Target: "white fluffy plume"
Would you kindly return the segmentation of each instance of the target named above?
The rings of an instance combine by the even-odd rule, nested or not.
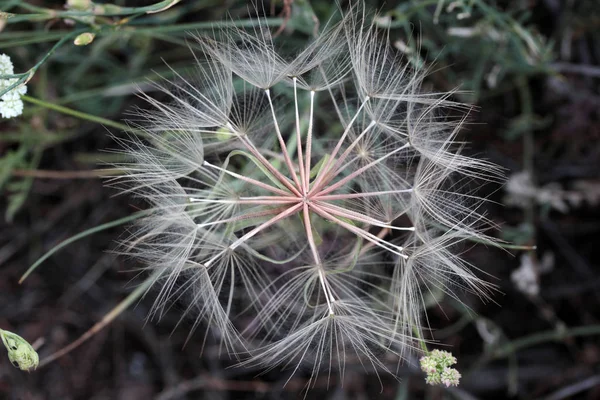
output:
[[[456,298],[455,288],[488,297],[492,287],[475,274],[472,267],[453,252],[465,240],[491,241],[480,230],[490,223],[481,214],[481,199],[465,191],[467,180],[501,180],[500,170],[491,163],[459,154],[462,145],[454,141],[463,120],[452,121],[444,117],[446,108],[460,109],[464,106],[451,101],[451,93],[423,93],[420,87],[426,72],[413,69],[389,47],[384,34],[368,23],[361,7],[353,7],[296,56],[279,53],[268,29],[260,23],[252,31],[224,30],[210,37],[199,38],[194,78],[179,76],[156,85],[164,100],[141,94],[150,107],[138,111],[133,126],[144,131],[143,139],[120,140],[131,161],[118,166],[127,174],[113,183],[144,198],[152,206],[149,215],[139,222],[124,249],[161,273],[154,313],[159,315],[174,303],[183,304],[184,311],[195,318],[194,328],[205,323],[222,339],[228,351],[243,358],[245,364],[308,369],[313,378],[322,371],[343,375],[346,361],[355,359],[374,371],[394,370],[385,354],[401,359],[424,340],[423,297],[434,288]]]

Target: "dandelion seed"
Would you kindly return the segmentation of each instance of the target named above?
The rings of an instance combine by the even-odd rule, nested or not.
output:
[[[294,58],[278,53],[270,33],[260,21],[254,31],[224,30],[209,38],[198,38],[196,78],[186,78],[173,71],[176,78],[156,85],[168,102],[141,95],[152,107],[136,111],[133,126],[144,131],[147,142],[133,137],[120,142],[131,161],[116,166],[127,173],[112,183],[147,200],[153,211],[137,225],[123,251],[143,260],[150,269],[163,271],[153,314],[159,317],[174,303],[185,303],[185,314],[196,317],[193,329],[204,323],[211,325],[231,354],[245,353],[244,365],[308,370],[313,380],[320,372],[337,373],[343,378],[346,363],[353,358],[376,372],[392,370],[379,356],[386,351],[401,360],[421,342],[423,293],[434,287],[457,299],[454,288],[466,289],[486,298],[491,290],[452,249],[467,239],[492,240],[481,232],[481,226],[490,223],[480,214],[482,199],[466,192],[463,181],[475,179],[495,180],[502,174],[495,165],[462,155],[455,138],[463,120],[451,121],[443,117],[445,107],[462,108],[450,100],[451,93],[423,93],[420,88],[426,72],[412,69],[388,44],[357,5],[337,24],[326,27],[318,38]],[[437,370],[435,382],[447,385],[458,384],[459,374],[438,368],[451,362],[436,360],[425,362],[427,371]]]

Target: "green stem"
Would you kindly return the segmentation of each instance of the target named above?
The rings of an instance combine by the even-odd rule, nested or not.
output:
[[[589,326],[583,326],[566,329],[562,332],[556,330],[552,330],[541,332],[517,339],[498,348],[494,351],[492,355],[494,359],[504,358],[522,349],[546,342],[561,341],[567,338],[582,336],[589,336],[600,335],[600,325],[591,325]]]
[[[72,10],[64,11],[28,5],[20,5],[30,11],[37,11],[36,13],[30,14],[17,14],[6,22],[13,23],[24,21],[40,21],[58,18],[71,18],[97,16],[107,17],[110,16],[120,16],[136,14],[156,13],[165,10],[178,3],[181,0],[164,0],[152,5],[140,7],[122,7],[110,4],[99,4],[93,5],[91,9],[86,11],[82,11]]]
[[[139,286],[92,327],[76,340],[67,346],[47,357],[39,363],[39,367],[44,366],[61,357],[67,354],[78,347],[97,333],[113,321],[118,316],[135,302],[141,298],[163,273],[160,269],[153,274],[153,275],[149,277]]]
[[[80,29],[72,32],[62,37],[38,63],[25,73],[9,75],[1,75],[0,79],[18,78],[18,80],[6,88],[0,91],[1,96],[20,85],[25,84],[30,80],[42,64],[60,47],[69,40],[74,38],[80,34],[92,30],[98,35],[116,35],[137,33],[146,34],[185,31],[192,30],[236,27],[240,28],[253,27],[259,25],[269,27],[280,26],[285,21],[281,18],[267,18],[258,20],[251,19],[236,21],[212,22],[201,22],[152,27],[126,27],[122,30],[121,27],[108,27],[111,29],[94,28]],[[32,38],[36,42],[42,42],[37,38]]]
[[[562,341],[568,338],[583,336],[595,336],[600,335],[600,325],[590,325],[571,328],[567,328],[561,331],[551,330],[537,333],[511,341],[485,354],[473,364],[465,375],[465,378],[473,374],[491,361],[513,356],[520,350],[547,342],[557,342]]]
[[[85,120],[98,123],[118,129],[127,131],[131,129],[127,125],[104,118],[79,111],[55,104],[39,99],[25,95],[20,97],[27,102],[69,115]]]
[[[529,251],[534,250],[537,248],[535,245],[531,246],[525,245],[517,245],[506,243],[501,242],[497,242],[483,238],[470,237],[465,239],[471,242],[477,243],[485,245],[504,249],[521,250]],[[447,233],[451,230],[448,226],[438,223],[432,222],[432,225],[442,230],[446,230]]]
[[[532,129],[526,129],[523,133],[523,169],[530,177],[531,183],[535,185],[535,175],[533,158],[535,150],[535,144]],[[523,116],[524,116],[526,121],[531,121],[533,116],[532,101],[529,85],[526,77],[520,75],[517,79],[517,84]],[[534,200],[530,198],[525,209],[525,222],[532,228],[534,227],[535,219],[535,207]],[[535,236],[530,238],[530,242],[535,242]]]
[[[67,41],[86,31],[84,30],[76,30],[65,36],[56,43],[44,56],[40,61],[26,72],[21,74],[9,75],[4,75],[0,76],[0,79],[15,78],[19,78],[16,82],[9,86],[5,89],[0,91],[0,96],[3,96],[4,94],[22,84],[26,84],[33,76],[35,73],[48,58],[60,47]]]
[[[420,346],[422,350],[425,354],[429,354],[429,351],[419,329],[415,326],[412,327],[413,331],[413,332],[417,338]]]
[[[259,25],[262,27],[277,27],[282,25],[284,20],[281,18],[265,18],[258,20],[252,19],[236,21],[206,22],[198,22],[163,26],[151,27],[146,27],[142,26],[128,29],[128,32],[143,33],[159,33],[194,30],[201,29],[226,28],[230,28],[234,27],[241,28],[251,28]]]

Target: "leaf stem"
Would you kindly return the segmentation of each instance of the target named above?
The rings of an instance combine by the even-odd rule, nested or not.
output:
[[[308,189],[308,184],[306,176],[306,172],[304,164],[302,148],[300,121],[298,105],[297,88],[297,78],[293,76],[294,92],[295,120],[297,140],[296,146],[297,148],[298,162],[300,175],[302,194],[306,196]]]
[[[310,90],[310,103],[309,120],[309,124],[306,141],[306,151],[305,158],[306,156],[305,169],[306,188],[309,192],[310,171],[311,167],[312,147],[312,134],[313,126],[314,106],[314,102],[315,92]]]
[[[348,134],[350,131],[354,122],[370,98],[367,96],[360,106],[355,114],[348,124],[342,135],[338,141],[330,157],[323,168],[321,174],[317,178],[314,183],[311,193],[313,193],[318,190],[324,183],[325,176],[329,173],[335,158]]]
[[[90,235],[110,228],[124,224],[139,218],[148,214],[148,211],[140,211],[129,216],[105,223],[86,230],[67,239],[55,246],[41,257],[33,264],[28,269],[19,280],[19,285],[40,265],[51,256],[58,251],[74,242]]]
[[[284,158],[286,164],[294,182],[298,190],[302,191],[302,186],[299,181],[296,173],[291,161],[289,153],[286,145],[281,133],[278,121],[276,116],[274,107],[270,93],[270,89],[266,89],[265,92],[267,96],[269,103],[274,124],[277,136]],[[300,148],[299,142],[297,147]]]
[[[22,95],[21,98],[27,102],[71,116],[97,123],[107,126],[126,131],[131,129],[127,125],[117,122],[101,117],[92,115],[81,111],[76,110],[39,99],[26,95]]]
[[[307,203],[303,203],[303,212],[304,222],[307,238],[313,257],[316,266],[318,271],[319,280],[323,289],[330,315],[334,315],[335,314],[332,307],[332,303],[334,299],[333,295],[327,283],[326,277],[320,258],[312,230],[312,224],[310,218],[309,208]]]
[[[149,277],[123,300],[99,321],[75,341],[60,350],[41,360],[39,367],[42,367],[67,354],[78,347],[97,333],[109,324],[132,304],[143,296],[156,280],[164,272],[161,270],[157,270],[153,275]]]

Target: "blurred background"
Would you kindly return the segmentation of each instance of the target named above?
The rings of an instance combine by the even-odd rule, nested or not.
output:
[[[14,368],[0,349],[0,398],[12,399],[376,399],[600,399],[600,3],[596,0],[462,0],[365,1],[378,14],[374,22],[389,33],[390,44],[417,68],[430,68],[425,90],[444,91],[460,88],[454,99],[476,106],[460,137],[470,143],[466,150],[506,167],[507,184],[482,188],[480,194],[492,196],[486,212],[500,228],[490,233],[517,246],[537,246],[536,251],[490,248],[473,243],[463,256],[486,273],[501,290],[488,305],[465,293],[463,305],[442,296],[427,309],[433,337],[458,358],[463,378],[458,389],[426,386],[416,357],[399,368],[397,376],[366,374],[359,362],[347,363],[345,385],[324,374],[307,394],[303,389],[311,372],[301,370],[286,383],[291,371],[263,371],[232,367],[235,362],[221,354],[211,334],[203,344],[205,325],[185,343],[193,320],[179,325],[178,305],[160,321],[146,320],[154,295],[137,301],[75,350],[29,374]],[[256,13],[245,0],[118,1],[94,5],[82,0],[52,1],[48,0],[0,0],[0,52],[10,56],[21,81],[29,80],[23,116],[0,120],[0,328],[16,332],[39,347],[41,360],[76,340],[118,305],[141,282],[135,262],[111,254],[118,240],[127,235],[127,221],[146,204],[104,186],[101,172],[94,170],[118,157],[104,150],[115,147],[109,134],[120,135],[128,110],[141,102],[135,94],[138,87],[145,89],[156,74],[171,75],[166,63],[179,72],[194,66],[188,44],[189,36],[229,24],[252,26]],[[282,49],[300,49],[338,9],[334,1],[283,0],[264,3],[258,14],[267,19]],[[94,230],[49,256],[21,285],[18,280],[33,263],[64,240],[90,229]],[[85,32],[95,32],[95,39],[86,46],[74,46],[75,36]]]

